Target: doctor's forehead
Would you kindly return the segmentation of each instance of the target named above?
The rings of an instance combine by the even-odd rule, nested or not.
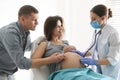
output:
[[[96,14],[92,12],[90,12],[90,16],[91,20],[96,20],[99,16]]]

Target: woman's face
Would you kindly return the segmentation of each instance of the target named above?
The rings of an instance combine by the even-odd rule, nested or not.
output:
[[[91,23],[93,21],[98,21],[99,24],[103,24],[103,20],[102,17],[100,17],[96,14],[92,12],[90,12]]]
[[[58,19],[57,24],[54,30],[53,31],[53,36],[56,36],[61,37],[63,35],[63,31],[64,29],[62,24],[60,20],[59,21]]]

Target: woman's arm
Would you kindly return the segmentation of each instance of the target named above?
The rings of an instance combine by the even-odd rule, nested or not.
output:
[[[65,56],[64,55],[64,54],[55,53],[50,56],[45,58],[33,58],[32,61],[31,68],[34,68],[39,67],[44,65],[53,63],[57,63],[63,60]]]
[[[39,67],[43,65],[54,63],[57,63],[63,60],[65,56],[63,55],[65,54],[53,53],[51,56],[44,58],[41,57],[44,55],[47,45],[47,42],[41,42],[41,43],[38,47],[37,49],[36,47],[36,49],[32,56],[32,63],[31,67],[34,68],[35,67]]]
[[[36,49],[32,56],[32,59],[38,58],[42,58],[42,57],[44,54],[47,46],[47,42],[41,42],[41,44],[39,44],[39,45]]]

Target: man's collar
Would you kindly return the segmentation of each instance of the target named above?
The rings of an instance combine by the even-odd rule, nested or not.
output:
[[[25,32],[21,23],[19,21],[16,23],[18,27],[20,30],[21,34],[25,37],[31,33],[29,31]]]

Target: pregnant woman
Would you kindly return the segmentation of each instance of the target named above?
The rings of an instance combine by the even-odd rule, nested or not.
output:
[[[51,75],[50,75],[48,80],[81,80],[85,79],[83,80],[114,80],[110,78],[109,78],[94,72],[91,70],[87,68],[85,68],[85,66],[79,62],[80,58],[82,58],[81,56],[73,52],[69,52],[70,50],[74,50],[77,49],[73,46],[69,45],[67,41],[62,39],[64,31],[63,20],[60,16],[51,16],[47,18],[44,25],[44,32],[46,40],[42,41],[38,46],[32,55],[32,58],[42,58],[55,55],[59,55],[57,56],[63,55],[65,56],[63,60],[61,62],[49,64],[48,65],[49,70]],[[33,79],[36,80],[40,80],[41,78],[37,76],[40,76],[40,74],[35,74],[37,78]],[[47,80],[47,79],[48,78],[44,79],[45,80]]]

